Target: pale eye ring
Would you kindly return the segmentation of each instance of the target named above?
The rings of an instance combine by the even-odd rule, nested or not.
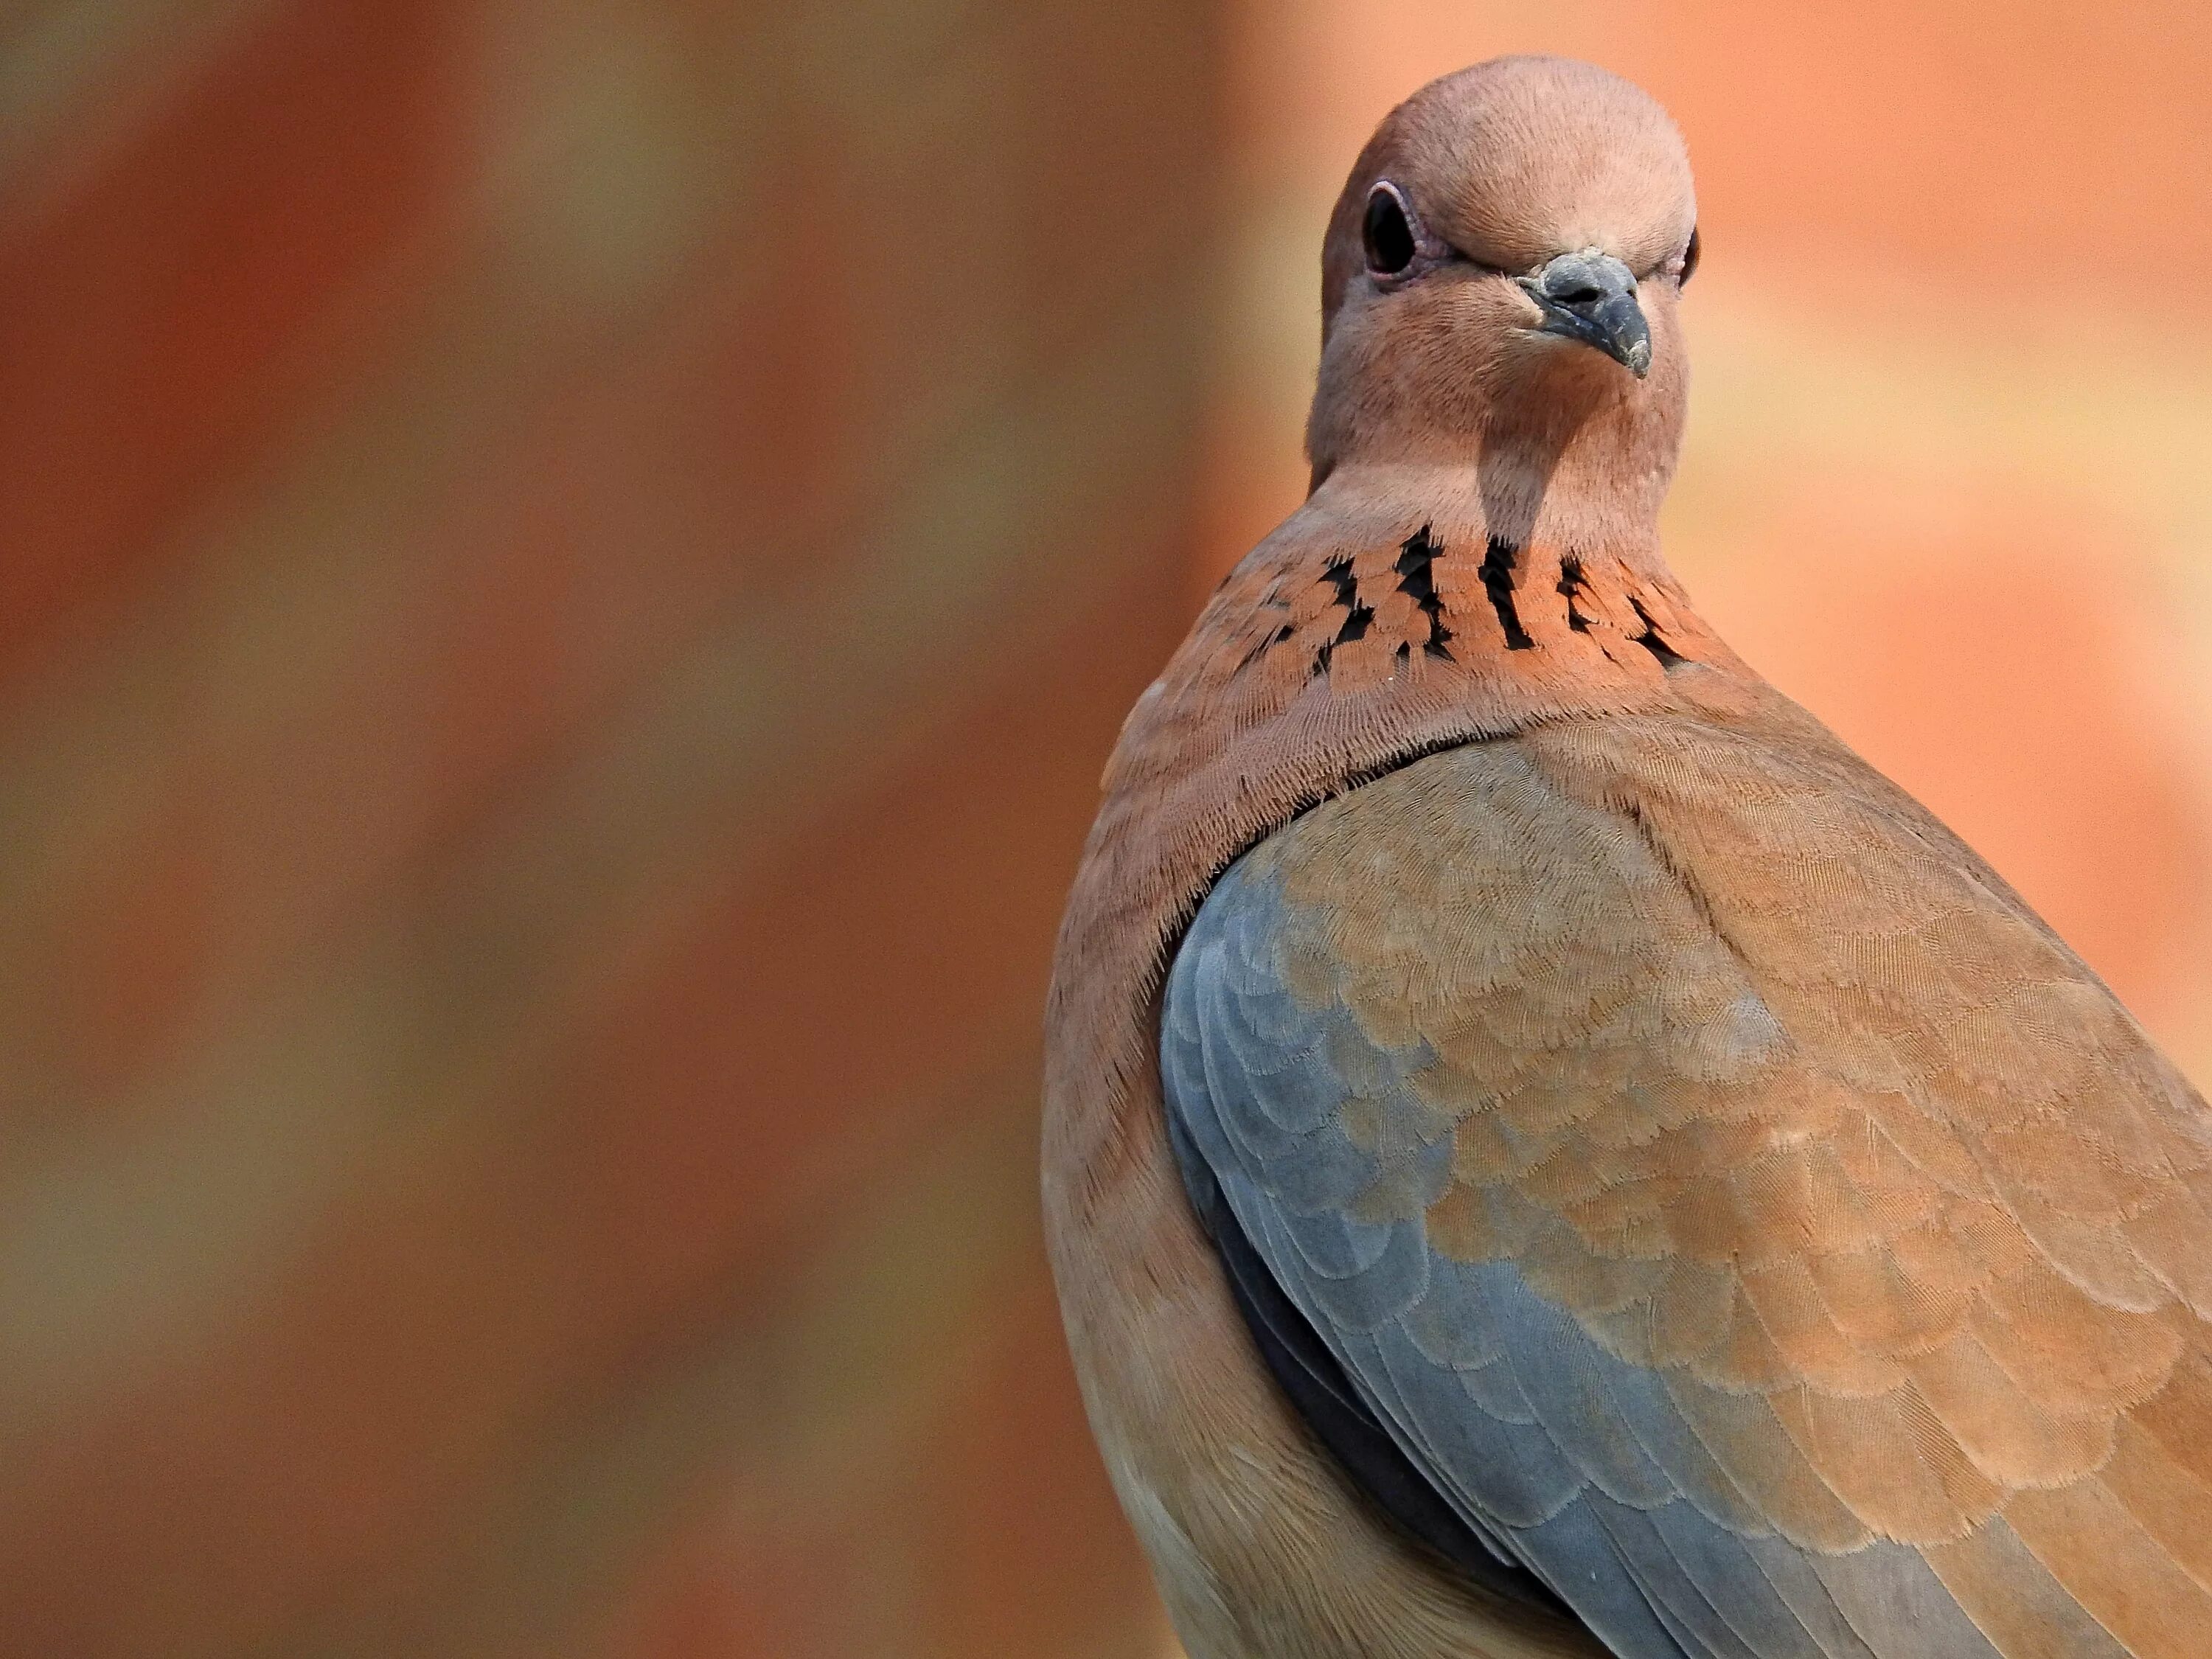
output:
[[[1405,199],[1395,185],[1386,179],[1376,183],[1369,194],[1363,221],[1363,236],[1367,267],[1371,275],[1385,278],[1402,275],[1413,263],[1419,247]]]
[[[1694,225],[1680,261],[1680,268],[1677,273],[1678,284],[1686,284],[1697,269],[1700,257],[1700,239],[1698,228]]]

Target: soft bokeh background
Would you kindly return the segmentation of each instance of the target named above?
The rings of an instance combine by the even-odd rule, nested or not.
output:
[[[2212,13],[2197,0],[2119,4],[1397,0],[959,3],[955,0],[12,0],[0,10],[0,1652],[11,1656],[571,1655],[647,1659],[1156,1659],[1169,1644],[1084,1435],[1040,1258],[1031,1175],[1038,1011],[1052,927],[1114,726],[1223,567],[1297,500],[1322,217],[1371,121],[1427,76],[1505,49],[1575,52],[1642,80],[1676,111],[1699,166],[1706,258],[1687,306],[1697,369],[1692,443],[1667,526],[1676,568],[1737,646],[1952,820],[2036,900],[2200,1078],[2212,1071]]]

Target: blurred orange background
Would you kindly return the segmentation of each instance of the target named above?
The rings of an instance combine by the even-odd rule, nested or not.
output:
[[[1148,1656],[1170,1643],[1082,1429],[1039,1251],[1033,1177],[1036,1030],[1052,930],[1115,726],[1222,569],[1299,499],[1322,218],[1371,122],[1430,75],[1506,50],[1570,52],[1640,80],[1676,112],[1698,164],[1705,259],[1686,306],[1696,369],[1691,442],[1665,526],[1675,568],[1733,643],[1981,846],[2201,1079],[2212,1073],[2212,12],[2194,0],[2110,5],[1287,0],[1274,5],[517,0],[15,0],[0,28],[0,1653],[49,1656]]]

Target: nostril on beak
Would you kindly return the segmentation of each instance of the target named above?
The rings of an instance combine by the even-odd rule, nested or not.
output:
[[[1517,281],[1546,313],[1539,331],[1558,334],[1594,346],[1641,378],[1648,373],[1652,358],[1649,327],[1638,301],[1639,283],[1625,262],[1594,250],[1559,256]]]
[[[1638,287],[1633,276],[1623,262],[1592,250],[1554,258],[1535,274],[1545,298],[1562,306],[1591,306],[1625,293],[1633,294]]]

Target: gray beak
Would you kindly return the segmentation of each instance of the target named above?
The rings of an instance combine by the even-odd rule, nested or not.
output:
[[[1595,252],[1560,255],[1530,274],[1514,280],[1540,306],[1544,316],[1537,331],[1561,335],[1594,347],[1642,378],[1648,374],[1652,359],[1649,326],[1637,301],[1638,281],[1622,261]]]

